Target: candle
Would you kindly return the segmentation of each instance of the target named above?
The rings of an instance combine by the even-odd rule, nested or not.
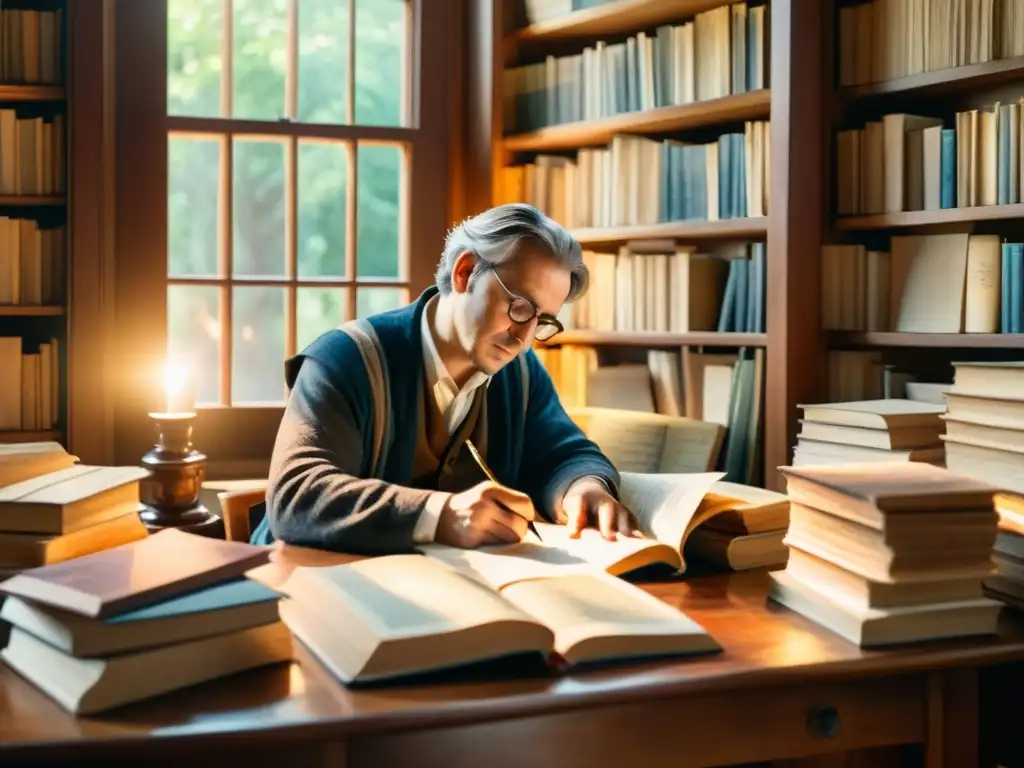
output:
[[[180,363],[168,362],[164,367],[163,376],[164,382],[165,402],[164,412],[170,414],[176,414],[195,413],[195,394],[188,368]]]

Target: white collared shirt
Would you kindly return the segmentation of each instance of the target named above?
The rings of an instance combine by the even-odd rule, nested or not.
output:
[[[449,437],[456,432],[466,417],[472,404],[473,396],[477,389],[490,383],[491,377],[480,371],[475,371],[461,389],[455,383],[439,354],[429,318],[435,312],[438,299],[435,295],[423,309],[421,324],[421,339],[427,388],[434,398],[438,409],[444,419]],[[416,544],[433,541],[441,512],[450,494],[436,491],[429,499],[414,528],[413,537]]]

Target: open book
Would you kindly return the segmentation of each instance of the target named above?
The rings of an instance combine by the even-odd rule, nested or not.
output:
[[[297,567],[282,588],[291,598],[281,603],[280,614],[291,630],[330,671],[346,684],[375,682],[526,655],[560,659],[569,664],[714,652],[722,649],[698,623],[643,590],[602,572],[575,573],[548,577],[514,579],[499,588],[482,577],[470,578],[436,560],[418,555],[392,555],[329,567]]]
[[[649,565],[664,564],[680,572],[685,572],[684,545],[691,532],[711,517],[728,511],[729,507],[716,498],[716,503],[703,505],[705,499],[724,475],[720,472],[685,474],[648,474],[621,472],[620,495],[622,503],[634,513],[644,538],[619,537],[614,541],[608,541],[594,528],[585,529],[578,539],[569,538],[567,526],[536,522],[542,542],[529,535],[520,543],[486,546],[472,551],[439,544],[426,544],[419,547],[421,551],[463,571],[472,571],[489,561],[491,555],[503,558],[502,572],[514,579],[520,567],[528,573],[535,573],[534,566],[542,563],[548,573],[575,571],[588,572],[599,569],[617,576]]]

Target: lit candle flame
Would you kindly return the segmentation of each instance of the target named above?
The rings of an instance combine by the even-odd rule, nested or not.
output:
[[[172,413],[179,414],[195,412],[195,399],[190,374],[187,366],[175,361],[170,361],[165,364],[163,371],[163,378],[165,397],[165,413]]]

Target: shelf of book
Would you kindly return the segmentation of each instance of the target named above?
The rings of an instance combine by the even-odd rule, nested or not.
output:
[[[722,0],[617,0],[534,23],[509,35],[509,42],[516,43],[587,37],[612,36],[621,34],[624,29],[638,29],[651,28],[684,16],[706,11],[722,5]]]
[[[941,333],[870,332],[828,331],[829,346],[836,349],[875,348],[997,349],[1024,349],[1024,334],[974,333],[947,334]]]
[[[665,348],[677,348],[687,346],[702,346],[728,348],[751,347],[765,347],[767,343],[767,335],[763,333],[740,333],[705,331],[694,331],[682,333],[647,331],[632,332],[622,331],[601,331],[568,329],[548,343],[538,342],[544,346],[580,345],[587,346],[628,346],[654,349]]]
[[[937,70],[923,72],[909,76],[842,88],[838,91],[840,98],[846,101],[858,99],[891,95],[936,95],[958,91],[965,91],[981,87],[1017,81],[1024,77],[1024,55]]]
[[[584,246],[617,244],[641,240],[675,239],[683,242],[703,240],[750,238],[755,239],[764,237],[767,233],[768,221],[766,217],[743,217],[710,221],[692,220],[667,222],[650,225],[572,229],[572,234]]]
[[[72,29],[66,0],[26,0],[0,10],[0,25],[6,32],[7,55],[0,58],[0,117],[4,125],[3,163],[15,157],[17,172],[0,178],[0,232],[5,242],[14,244],[5,255],[14,272],[0,278],[0,370],[10,374],[0,384],[4,407],[0,409],[0,443],[65,440],[67,424],[66,394],[68,253],[67,224],[67,160],[72,147],[69,138],[69,92],[66,86],[70,46],[64,44]]]
[[[999,205],[963,207],[908,211],[892,213],[840,217],[835,220],[835,229],[846,231],[919,228],[945,224],[1019,219],[1024,216],[1024,202]]]
[[[653,134],[767,118],[770,110],[770,90],[762,89],[754,91],[680,105],[667,106],[636,112],[629,112],[601,119],[548,126],[532,132],[509,135],[502,140],[506,152],[539,152],[607,144],[616,134]]]
[[[52,102],[65,100],[65,90],[62,86],[52,85],[29,85],[0,83],[0,103],[5,102]]]
[[[16,305],[2,305],[0,308],[0,317],[22,317],[61,316],[65,314],[65,309],[60,306],[17,305]]]

